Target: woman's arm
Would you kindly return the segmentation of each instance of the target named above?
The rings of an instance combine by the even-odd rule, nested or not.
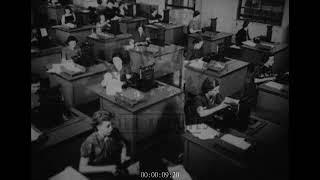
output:
[[[65,15],[62,15],[61,20],[61,24],[64,25],[65,25]]]
[[[80,158],[79,167],[79,172],[84,173],[92,173],[109,172],[115,174],[117,169],[117,166],[115,165],[98,166],[94,166],[88,165],[89,159],[89,158],[82,157]]]
[[[67,59],[66,56],[66,52],[63,48],[62,51],[61,58],[62,62],[66,60]]]
[[[205,108],[201,106],[197,107],[197,113],[198,113],[200,117],[205,117],[214,113],[222,109],[223,109],[228,106],[229,105],[227,105],[223,103],[220,104],[212,108],[208,109]]]
[[[74,13],[73,12],[74,21],[73,21],[76,25],[76,17]]]

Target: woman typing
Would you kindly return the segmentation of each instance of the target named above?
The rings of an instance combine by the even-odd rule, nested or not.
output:
[[[68,7],[68,5],[65,9],[65,13],[66,14],[62,15],[61,22],[61,24],[70,28],[75,28],[76,26],[76,17],[71,8],[72,7]]]
[[[98,20],[98,22],[96,24],[96,32],[99,33],[106,32],[110,27],[109,21],[110,23],[110,21],[105,19],[105,15],[104,14],[100,14]]]
[[[148,45],[150,42],[150,38],[148,34],[144,32],[144,28],[143,25],[139,24],[136,27],[136,31],[133,35],[135,45],[137,46],[144,45]]]
[[[69,60],[73,59],[71,58],[75,56],[79,56],[81,55],[81,51],[79,47],[77,45],[78,39],[73,36],[69,36],[66,42],[66,44],[67,46],[62,49],[62,62],[64,62],[68,60]]]

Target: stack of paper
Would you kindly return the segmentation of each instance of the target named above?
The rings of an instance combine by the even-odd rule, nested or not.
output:
[[[265,85],[270,87],[273,88],[278,89],[276,90],[281,90],[285,87],[283,85],[273,81],[271,81],[265,84]]]
[[[251,144],[245,141],[245,138],[239,137],[237,137],[233,135],[229,134],[225,134],[225,135],[221,137],[221,141],[222,140],[231,144],[235,146],[244,150],[248,149],[251,145]]]
[[[197,69],[202,69],[204,67],[204,63],[206,62],[202,61],[202,59],[198,59],[196,60],[192,60],[190,64],[188,65],[190,66]]]
[[[253,47],[256,46],[256,43],[253,42],[249,40],[248,40],[244,42],[242,42],[242,44]]]
[[[193,135],[203,140],[208,139],[212,139],[216,136],[219,135],[219,132],[213,129],[205,124],[201,123],[203,124],[199,124],[191,125],[187,126],[187,130]]]

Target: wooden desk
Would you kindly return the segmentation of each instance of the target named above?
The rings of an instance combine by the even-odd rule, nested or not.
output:
[[[264,83],[259,86],[258,89],[257,105],[254,115],[266,120],[270,121],[283,127],[288,128],[289,124],[289,90],[286,92],[287,91],[282,91],[269,86]],[[284,85],[285,88],[289,89],[290,88],[288,86]]]
[[[80,44],[85,41],[87,36],[90,34],[91,34],[92,29],[96,27],[93,25],[87,25],[77,28],[71,29],[63,27],[65,26],[57,25],[59,26],[54,26],[51,28],[55,29],[56,38],[59,43],[64,44],[65,44],[65,42],[70,35],[74,36],[78,39],[78,43]]]
[[[265,50],[255,47],[244,45],[241,46],[241,60],[255,64],[259,65],[263,65],[268,59],[270,56],[274,56],[274,63],[272,68],[274,72],[284,72],[289,70],[289,46],[286,44],[271,44],[275,47],[270,50]],[[268,43],[266,44],[270,44],[272,43]]]
[[[162,23],[158,24],[153,24],[145,25],[146,32],[147,32],[150,34],[151,42],[163,42],[167,44],[176,44],[182,41],[184,37],[183,29],[184,25],[180,24],[165,24]]]
[[[48,6],[48,16],[49,20],[54,20],[57,24],[61,24],[61,18],[64,13],[64,7],[62,6]]]
[[[92,128],[91,124],[92,122],[91,118],[76,109],[72,108],[70,110],[74,117],[75,118],[68,121],[67,121],[53,129],[48,130],[41,132],[44,133],[48,136],[48,138],[45,142],[41,143],[34,143],[32,144],[32,148],[33,152],[39,152],[45,150],[65,141],[73,137],[77,136],[81,134],[89,131],[93,129]]]
[[[121,47],[129,44],[129,41],[132,36],[131,34],[121,34],[114,36],[113,34],[109,34],[115,37],[111,37],[108,39],[100,39],[96,36],[89,35],[87,38],[88,42],[92,43],[93,45],[93,53],[96,58],[107,60],[111,60],[112,58],[112,54],[116,51],[120,50]]]
[[[196,38],[200,36],[202,37],[204,41],[203,46],[203,52],[206,56],[206,54],[214,52],[217,53],[217,46],[221,44],[225,46],[227,46],[231,45],[232,33],[220,32],[204,32],[206,33],[201,33],[189,34],[188,37],[188,53],[190,53],[190,51],[193,47],[193,42]]]
[[[289,172],[288,169],[289,165],[288,156],[288,148],[286,131],[280,127],[271,123],[269,123],[252,136],[248,138],[253,140],[255,143],[254,148],[243,153],[237,153],[224,146],[218,145],[218,138],[205,140],[202,140],[194,136],[188,132],[182,135],[185,143],[184,156],[184,166],[189,173],[201,180],[218,179],[234,180],[235,179],[247,179],[251,180],[262,179],[288,179]]]
[[[191,61],[185,65],[185,89],[186,91],[195,95],[199,94],[201,91],[201,87],[203,82],[207,77],[211,80],[215,79],[219,81],[220,87],[220,93],[224,96],[230,96],[242,89],[244,85],[247,72],[248,63],[234,59],[230,59],[227,63],[225,69],[219,72],[217,72],[210,70],[203,70],[197,69],[191,66],[190,65]]]
[[[85,88],[88,86],[99,83],[103,80],[103,76],[107,69],[105,65],[101,63],[87,68],[87,72],[83,74],[77,75],[73,77],[70,76],[65,73],[58,74],[54,73],[50,73],[49,75],[50,83],[51,86],[61,85],[61,88],[62,94],[65,100],[67,107],[73,107],[77,105],[87,103],[93,100],[98,98],[95,94]]]
[[[124,17],[120,20],[119,25],[120,23],[120,31],[123,33],[133,34],[136,30],[136,25],[139,24],[145,24],[147,23],[147,19],[143,17]]]
[[[94,85],[88,88],[100,97],[100,108],[111,112],[115,114],[115,125],[130,143],[130,150],[132,154],[134,154],[141,150],[141,151],[148,146],[146,139],[163,130],[167,131],[170,128],[175,128],[176,124],[183,122],[183,101],[183,94],[182,90],[166,84],[160,82],[161,86],[143,94],[146,96],[144,101],[132,107],[118,102],[115,100],[114,96],[107,96],[105,90],[100,84]]]
[[[182,81],[183,56],[183,47],[171,44],[171,45],[161,47],[153,44],[151,44],[148,48],[146,47],[140,47],[132,49],[129,50],[129,52],[131,60],[131,69],[133,72],[137,72],[140,66],[143,66],[155,63],[155,78],[159,78],[169,74],[171,74],[177,71],[179,71],[180,76],[179,81],[179,87],[181,87]]]
[[[46,78],[47,76],[47,72],[46,74],[47,69],[46,68],[47,66],[55,63],[59,63],[61,60],[61,54],[62,46],[58,45],[53,47],[45,49],[38,49],[34,52],[31,52],[31,72],[37,74],[39,74],[41,78]]]

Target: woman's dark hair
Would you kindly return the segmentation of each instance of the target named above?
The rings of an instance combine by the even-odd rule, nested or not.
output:
[[[199,14],[200,16],[200,12],[198,11],[194,11],[193,16],[194,17],[198,16]]]
[[[73,13],[73,11],[71,7],[70,6],[66,6],[64,10],[69,9],[71,14]]]
[[[136,32],[140,26],[141,28],[142,26],[143,30],[145,29],[143,24],[139,23],[136,25]]]
[[[112,112],[103,111],[105,110],[100,110],[98,111],[97,111],[93,114],[92,119],[92,126],[95,128],[103,122],[106,121],[112,122],[110,121],[114,119],[114,114],[110,113]]]
[[[102,0],[97,0],[97,4],[101,5],[102,4]]]
[[[77,38],[73,36],[69,36],[66,41],[67,46],[69,42],[72,41],[76,41],[76,44],[78,42]]]
[[[249,25],[249,21],[245,20],[243,23],[242,27],[244,28],[248,26]]]
[[[201,87],[201,91],[204,95],[205,94],[212,90],[219,85],[219,83],[216,79],[213,81],[209,80],[209,78],[206,78],[203,82]]]

